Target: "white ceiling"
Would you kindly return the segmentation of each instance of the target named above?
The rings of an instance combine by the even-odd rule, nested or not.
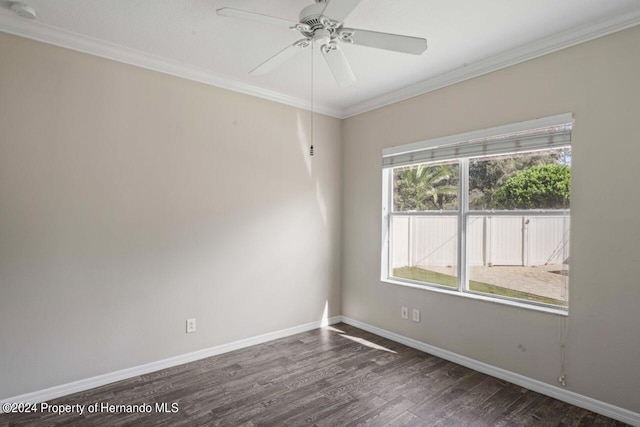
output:
[[[640,0],[364,0],[346,20],[346,26],[427,38],[429,48],[420,57],[352,45],[341,44],[358,80],[357,84],[348,88],[338,87],[317,48],[314,61],[315,109],[340,117],[345,117],[516,63],[640,23]],[[299,10],[310,4],[311,0],[26,0],[39,15],[34,22],[17,17],[9,11],[9,1],[0,3],[0,30],[92,53],[299,106],[308,106],[310,97],[310,51],[305,51],[268,75],[251,77],[247,72],[301,37],[297,32],[273,26],[217,16],[215,10],[222,7],[231,7],[298,21]]]

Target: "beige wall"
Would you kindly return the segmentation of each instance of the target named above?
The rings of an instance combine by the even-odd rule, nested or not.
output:
[[[568,112],[575,113],[572,154],[573,164],[570,307],[567,358],[568,389],[640,413],[640,282],[638,270],[640,263],[640,202],[638,187],[640,182],[638,121],[640,117],[640,26],[616,34],[348,119],[344,122],[343,223],[343,314],[347,316],[501,368],[552,384],[559,374],[562,320],[559,316],[380,282],[381,176],[381,148]],[[422,309],[422,321],[418,324],[400,318],[401,305]]]
[[[341,200],[341,120],[319,116],[316,121],[316,157],[309,158],[307,143],[309,113],[283,105],[0,33],[0,399],[57,385],[321,319],[327,303],[329,316],[340,314]],[[185,334],[185,319],[196,317],[198,332]]]

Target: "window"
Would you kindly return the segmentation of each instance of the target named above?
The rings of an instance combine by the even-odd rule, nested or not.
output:
[[[571,175],[571,139],[572,115],[566,114],[383,150],[383,232],[382,279],[407,284],[560,310],[568,310],[569,239]]]

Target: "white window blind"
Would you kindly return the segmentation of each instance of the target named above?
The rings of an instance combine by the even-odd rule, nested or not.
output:
[[[457,135],[395,147],[383,150],[383,157],[382,162],[383,168],[388,168],[435,161],[445,161],[451,159],[475,157],[555,148],[570,145],[572,122],[572,114],[560,115]]]

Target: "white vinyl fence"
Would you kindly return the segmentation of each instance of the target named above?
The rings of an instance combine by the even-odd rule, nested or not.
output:
[[[470,266],[528,266],[563,263],[568,250],[569,240],[569,218],[562,216],[510,216],[476,217],[470,216],[467,230],[468,262]],[[455,266],[457,254],[457,216],[394,216],[392,222],[392,254],[393,268],[408,266]]]

